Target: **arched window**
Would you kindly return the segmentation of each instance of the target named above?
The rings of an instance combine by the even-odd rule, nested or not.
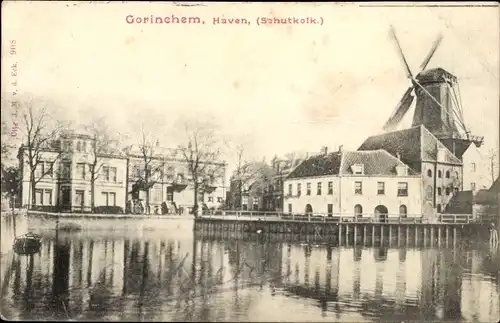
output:
[[[437,193],[439,196],[442,195],[442,188],[440,187],[437,188]]]
[[[450,187],[446,187],[446,194],[447,196],[450,195]]]
[[[442,209],[441,204],[438,204],[437,207],[437,213],[441,213]]]
[[[311,214],[313,213],[313,209],[311,205],[312,204],[307,204],[305,208],[305,213],[307,214]]]
[[[407,209],[406,205],[400,205],[399,209],[400,217],[402,217],[406,218],[407,216]]]
[[[450,171],[446,171],[446,178],[448,178],[449,180],[450,176]]]
[[[442,171],[440,170],[438,170],[438,178],[441,178],[442,176]]]
[[[362,217],[363,209],[361,205],[360,204],[356,204],[358,205],[355,205],[354,209],[354,213],[356,217]]]
[[[79,140],[77,143],[77,147],[76,148],[79,153],[81,150],[81,143]]]
[[[430,177],[432,177],[432,170],[429,169],[427,172],[427,176]]]
[[[429,185],[428,187],[427,185],[426,192],[426,198],[428,199],[432,199],[433,197],[433,186]]]
[[[459,174],[456,170],[454,173],[454,179],[458,179],[459,175]]]

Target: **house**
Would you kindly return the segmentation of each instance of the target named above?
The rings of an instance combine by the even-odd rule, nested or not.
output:
[[[483,153],[475,144],[471,144],[463,154],[462,159],[464,169],[463,182],[463,190],[469,191],[475,191],[489,188],[492,183],[492,175],[494,179],[496,172],[495,165],[490,158]]]
[[[170,150],[156,147],[154,154],[146,159],[133,147],[125,151],[116,147],[109,148],[109,152],[98,154],[98,160],[94,190],[92,190],[91,171],[95,161],[92,150],[93,139],[90,135],[69,131],[53,141],[40,153],[40,161],[35,175],[36,187],[34,191],[35,199],[33,204],[29,167],[27,158],[27,147],[21,146],[18,157],[22,176],[21,196],[23,205],[34,209],[75,212],[91,212],[92,200],[96,206],[118,207],[126,212],[138,211],[130,206],[131,201],[140,201],[142,208],[140,212],[159,213],[164,202],[168,205],[168,212],[185,213],[191,212],[194,205],[194,186],[185,161]],[[223,205],[225,192],[224,180],[226,164],[218,161],[210,166],[217,170],[213,175],[203,179],[203,184],[198,189],[198,202],[209,208],[217,208]],[[149,212],[144,208],[149,199]]]
[[[284,206],[285,212],[294,213],[305,213],[324,214],[330,216],[339,216],[378,217],[397,216],[420,217],[422,209],[422,188],[420,175],[401,161],[384,150],[362,151],[344,151],[340,148],[339,151],[317,155],[307,158],[288,175],[284,184]]]
[[[92,191],[90,168],[93,164],[92,137],[86,134],[76,133],[70,131],[63,134],[58,138],[51,142],[41,151],[37,168],[35,172],[35,190],[31,186],[29,161],[27,157],[29,149],[25,146],[20,147],[18,157],[20,171],[22,175],[21,193],[22,205],[41,210],[64,211],[90,211],[92,198],[95,206],[117,206],[124,207],[126,196],[126,182],[125,177],[127,166],[127,157],[116,151],[98,155],[99,162],[95,184]]]
[[[152,154],[144,156],[137,147],[131,147],[127,155],[129,159],[128,188],[128,201],[140,201],[145,206],[149,204],[150,213],[169,213],[186,214],[191,213],[194,205],[194,188],[193,177],[184,158],[172,149],[162,147],[158,145],[150,150]],[[208,168],[215,170],[203,180],[203,185],[199,185],[197,194],[198,204],[213,209],[223,207],[225,191],[225,177],[226,163],[218,162],[209,164]],[[162,210],[162,204],[167,205],[167,210]]]
[[[437,213],[441,213],[449,202],[454,192],[463,191],[463,165],[461,160],[457,157],[439,140],[424,126],[420,125],[407,129],[395,131],[369,137],[358,149],[358,151],[368,151],[382,149],[386,151],[393,156],[398,158],[404,163],[421,176],[421,184],[423,188],[422,209],[423,215],[427,217],[435,217]]]
[[[231,208],[245,210],[265,210],[264,202],[264,193],[272,180],[273,174],[271,168],[264,162],[254,162],[248,162],[235,170],[230,180],[231,202]]]
[[[302,161],[306,159],[307,155],[298,153],[292,153],[286,158],[281,158],[275,157],[271,162],[273,173],[272,181],[264,192],[264,201],[265,209],[269,211],[283,211],[282,207],[283,205],[283,184],[285,179]]]

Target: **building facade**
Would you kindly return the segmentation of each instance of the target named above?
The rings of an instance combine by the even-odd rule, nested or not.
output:
[[[369,137],[360,147],[357,151],[366,151],[380,149],[386,150],[391,155],[398,158],[418,174],[420,175],[423,193],[422,198],[422,214],[428,218],[436,217],[440,213],[444,212],[454,193],[463,190],[463,165],[461,160],[457,157],[439,140],[428,130],[424,126],[420,125],[412,128],[386,133],[380,135]]]
[[[118,153],[103,154],[98,156],[98,162],[94,184],[94,189],[92,191],[91,168],[94,163],[94,158],[92,150],[92,137],[87,135],[68,133],[53,141],[49,147],[41,152],[35,174],[35,189],[32,191],[32,182],[30,178],[31,173],[27,156],[27,147],[21,147],[19,153],[19,165],[22,176],[22,182],[21,193],[22,205],[36,209],[58,211],[73,211],[90,212],[93,198],[95,206],[124,206],[126,197],[126,183],[125,176],[127,164],[127,157]]]
[[[157,156],[153,156],[145,168],[145,159],[129,151],[125,154],[118,148],[109,153],[101,154],[95,159],[91,148],[94,141],[91,136],[71,133],[63,135],[41,152],[37,169],[35,173],[35,190],[31,189],[30,170],[27,157],[27,148],[21,146],[18,157],[22,178],[21,193],[22,205],[34,209],[67,212],[92,212],[92,203],[95,211],[100,207],[112,207],[113,211],[105,212],[151,213],[189,213],[194,205],[194,185],[187,171],[186,162],[161,150]],[[224,201],[225,188],[224,183],[225,163],[213,163],[216,168],[220,169],[219,176],[207,179],[199,190],[198,197],[199,205],[209,208],[219,208]],[[93,188],[91,172],[93,167],[97,168]],[[146,167],[148,171],[147,181],[150,185],[144,185]],[[148,195],[149,195],[149,209],[145,208]]]
[[[486,156],[479,148],[474,145],[470,145],[463,155],[462,159],[464,171],[463,180],[463,189],[466,191],[476,191],[489,188],[492,184],[494,179],[498,176],[497,173],[498,172],[497,161],[491,158],[493,156]]]
[[[402,216],[413,217],[420,216],[422,207],[422,179],[417,173],[402,162],[384,150],[368,151],[339,151],[330,154],[326,153],[308,158],[289,174],[284,183],[284,212],[300,214],[320,214],[328,216],[352,216],[372,218],[374,217],[385,218],[389,216]]]

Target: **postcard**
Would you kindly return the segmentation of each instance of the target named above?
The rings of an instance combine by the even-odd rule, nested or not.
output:
[[[500,259],[498,229],[500,222],[499,5],[495,2],[282,2],[3,1],[2,9],[1,199],[1,316],[8,320],[25,320],[287,322],[473,321],[494,322],[500,320]]]

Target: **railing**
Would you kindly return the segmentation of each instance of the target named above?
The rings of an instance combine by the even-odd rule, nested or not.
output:
[[[349,214],[345,215],[317,213],[303,214],[280,212],[254,211],[221,210],[209,210],[203,212],[202,217],[207,218],[227,218],[262,220],[276,220],[291,221],[314,222],[343,223],[376,223],[399,224],[414,224],[447,223],[466,224],[479,222],[479,220],[470,214],[441,214],[431,219],[415,214],[409,214],[404,216],[400,215],[390,214],[380,216],[376,216],[372,214],[365,214],[357,215]]]

